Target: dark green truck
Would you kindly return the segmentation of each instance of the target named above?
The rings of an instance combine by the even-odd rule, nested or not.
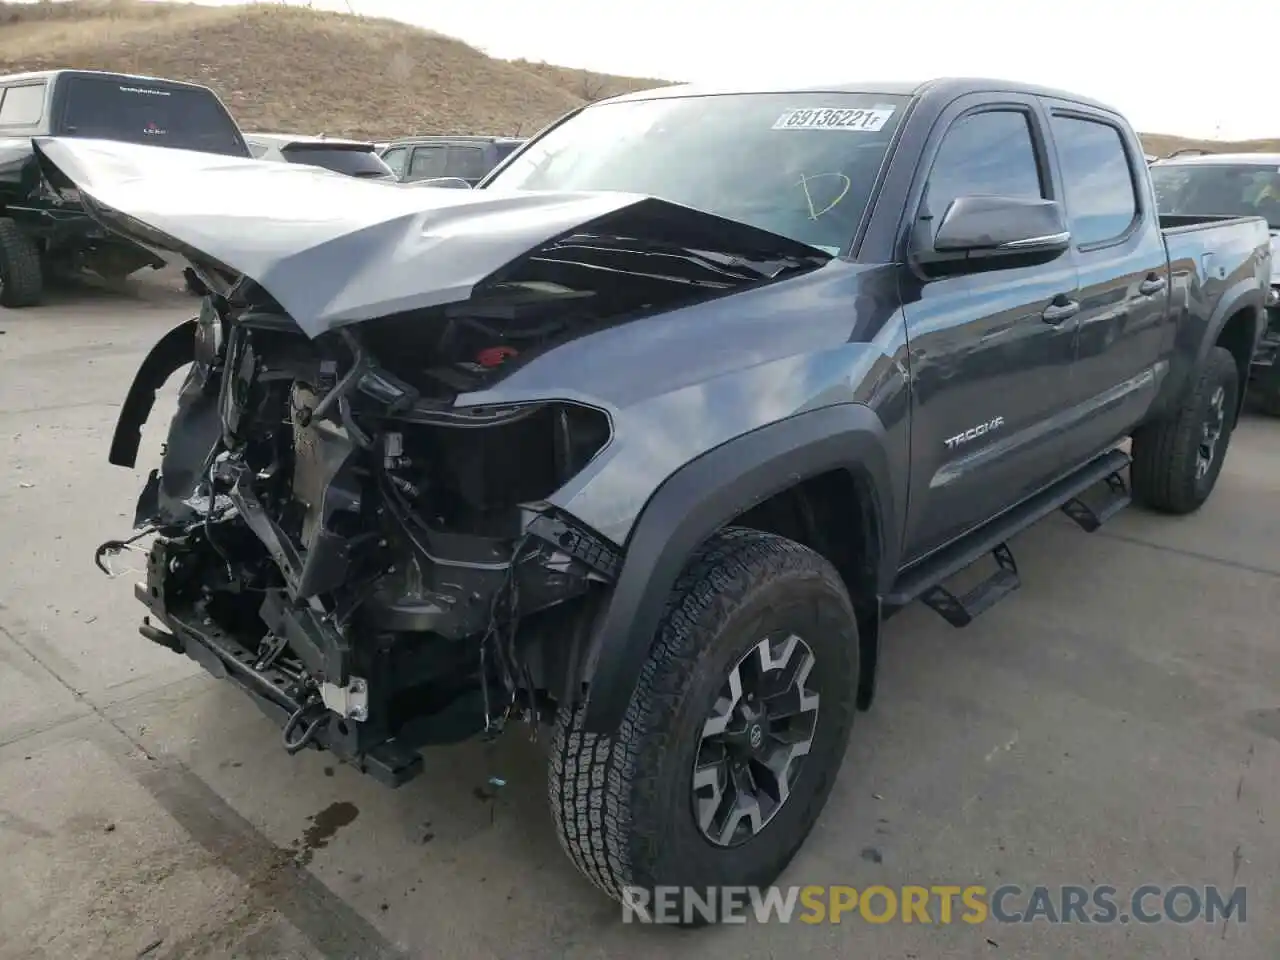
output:
[[[165,263],[137,244],[107,233],[88,216],[76,197],[56,194],[42,174],[32,147],[32,138],[48,136],[78,137],[146,144],[240,157],[250,156],[240,129],[214,91],[200,85],[148,77],[70,69],[0,76],[0,306],[12,308],[39,304],[47,275],[87,269],[109,280],[120,280],[145,267],[160,268]]]

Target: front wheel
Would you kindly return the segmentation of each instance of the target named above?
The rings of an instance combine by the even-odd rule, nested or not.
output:
[[[763,887],[773,883],[804,842],[822,809],[840,768],[853,718],[859,667],[857,625],[850,600],[834,567],[814,551],[781,537],[744,529],[727,529],[709,539],[680,576],[618,732],[612,737],[583,733],[581,709],[561,709],[553,740],[548,795],[561,844],[580,870],[607,895],[635,906],[652,905],[661,888],[677,888],[677,922],[698,923],[711,918],[690,913],[690,894],[706,902],[723,886]]]
[[[18,224],[12,219],[0,218],[0,306],[8,308],[18,308],[38,305],[42,297],[44,285],[42,267],[39,250]]]
[[[1240,397],[1239,374],[1235,359],[1224,347],[1214,347],[1210,351],[1182,403],[1170,418],[1142,426],[1133,436],[1131,477],[1135,499],[1152,509],[1169,514],[1187,514],[1199,509],[1211,494],[1224,463],[1235,422]]]

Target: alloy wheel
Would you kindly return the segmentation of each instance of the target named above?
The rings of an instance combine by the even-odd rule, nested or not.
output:
[[[816,660],[810,646],[799,636],[789,633],[759,641],[731,667],[702,730],[693,772],[693,807],[702,836],[717,846],[730,847],[744,843],[765,828],[785,804],[813,742],[818,717],[819,693],[808,685]]]
[[[1225,388],[1219,385],[1212,395],[1202,428],[1201,437],[1196,456],[1196,481],[1204,480],[1213,466],[1218,444],[1222,437],[1225,427]]]

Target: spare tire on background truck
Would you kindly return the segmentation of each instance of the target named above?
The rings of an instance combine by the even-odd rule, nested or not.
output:
[[[43,290],[43,279],[39,251],[32,241],[11,218],[0,218],[0,306],[11,308],[34,306],[40,302]]]

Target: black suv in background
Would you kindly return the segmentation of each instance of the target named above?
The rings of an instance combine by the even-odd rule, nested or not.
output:
[[[501,162],[526,141],[519,138],[484,136],[427,136],[401,139],[390,142],[381,152],[382,158],[402,182],[447,178],[455,178],[467,181],[473,187]]]
[[[149,251],[106,231],[86,215],[75,193],[59,195],[43,176],[32,147],[32,138],[52,136],[100,139],[161,146],[244,158],[251,155],[236,122],[214,91],[200,85],[148,77],[81,70],[56,70],[0,76],[0,307],[34,306],[42,299],[45,277],[51,271],[71,272],[86,268],[109,280],[121,280],[146,266],[159,269],[165,264]]]

